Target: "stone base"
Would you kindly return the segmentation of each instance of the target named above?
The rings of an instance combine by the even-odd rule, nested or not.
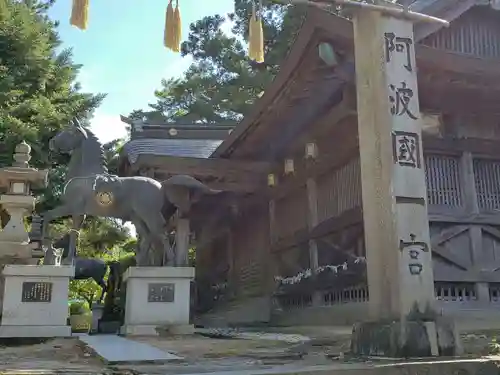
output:
[[[104,306],[105,305],[96,303],[94,304],[93,304],[91,309],[92,315],[92,322],[90,332],[92,333],[96,333],[98,332],[99,324],[99,320],[102,318]]]
[[[71,336],[71,328],[67,326],[68,310],[68,296],[69,280],[74,274],[74,266],[60,266],[6,265],[3,270],[4,284],[4,289],[1,324],[0,329],[0,335],[13,338],[16,334],[20,337],[46,337]]]
[[[126,284],[126,298],[124,324],[121,330],[121,334],[138,335],[158,335],[157,327],[167,327],[174,330],[176,326],[184,327],[189,325],[190,311],[190,283],[195,273],[194,268],[188,267],[130,267],[125,273],[123,279]]]
[[[352,352],[357,355],[370,356],[378,356],[394,358],[409,358],[439,356],[456,356],[462,353],[460,338],[455,326],[452,321],[443,318],[435,321],[428,322],[422,321],[409,321],[404,324],[400,321],[382,322],[365,322],[354,325],[352,334],[351,347]]]
[[[37,337],[38,338],[67,337],[69,337],[72,335],[70,326],[12,326],[2,325],[0,328],[0,337],[5,338]]]
[[[32,256],[32,246],[27,242],[3,241],[1,242],[0,253],[2,258],[9,259],[21,260],[24,261],[19,263],[27,264],[27,261],[31,260]]]

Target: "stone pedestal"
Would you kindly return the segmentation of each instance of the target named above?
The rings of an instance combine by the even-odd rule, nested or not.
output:
[[[93,333],[97,333],[98,331],[99,325],[99,321],[102,317],[104,308],[104,304],[94,303],[92,306],[91,310],[92,314],[92,322],[90,332]]]
[[[121,334],[134,335],[158,335],[158,327],[167,327],[174,333],[189,332],[190,304],[190,283],[196,273],[193,267],[130,267],[124,274],[123,279],[126,284],[126,299],[124,324],[121,329]]]
[[[396,355],[419,356],[424,353],[435,355],[451,351],[439,347],[438,331],[449,330],[437,317],[434,310],[435,297],[428,217],[425,166],[422,149],[422,124],[419,103],[413,29],[413,23],[407,19],[397,19],[372,10],[359,10],[354,17],[355,54],[356,62],[358,123],[364,223],[369,293],[369,309],[371,321],[355,327],[353,341],[354,352],[360,354],[390,356]],[[458,351],[458,341],[453,343],[453,355]]]
[[[67,301],[70,278],[74,276],[74,266],[46,266],[24,265],[6,265],[3,271],[4,287],[2,318],[0,328],[0,337],[58,337],[71,336],[71,327],[67,325],[68,309]]]

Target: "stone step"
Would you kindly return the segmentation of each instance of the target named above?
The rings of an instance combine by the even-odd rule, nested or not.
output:
[[[114,335],[88,335],[84,336],[80,336],[79,340],[89,347],[103,360],[108,364],[121,363],[160,362],[165,362],[178,360],[182,360],[183,358],[168,352],[159,349],[145,343],[138,342],[122,337]]]

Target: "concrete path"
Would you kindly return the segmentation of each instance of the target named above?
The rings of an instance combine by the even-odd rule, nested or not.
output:
[[[95,351],[98,356],[108,363],[141,362],[164,362],[183,359],[183,358],[161,350],[148,344],[138,342],[122,337],[115,335],[89,335],[85,336],[80,336],[78,339]]]

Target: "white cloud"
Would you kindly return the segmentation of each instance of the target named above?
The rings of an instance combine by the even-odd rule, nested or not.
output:
[[[187,56],[185,57],[177,56],[174,61],[167,66],[165,72],[165,76],[167,79],[172,78],[177,78],[181,76],[187,69],[191,64],[193,60],[191,56]]]
[[[95,85],[96,80],[98,80],[103,70],[97,67],[85,66],[80,69],[77,80],[80,84],[83,92],[92,92],[97,91]]]
[[[90,128],[98,138],[103,144],[119,138],[123,138],[127,136],[126,124],[122,122],[119,115],[112,115],[100,112],[98,109],[91,120]]]
[[[235,23],[233,22],[227,17],[225,22],[221,25],[221,29],[225,34],[229,36],[233,36],[232,29]]]

